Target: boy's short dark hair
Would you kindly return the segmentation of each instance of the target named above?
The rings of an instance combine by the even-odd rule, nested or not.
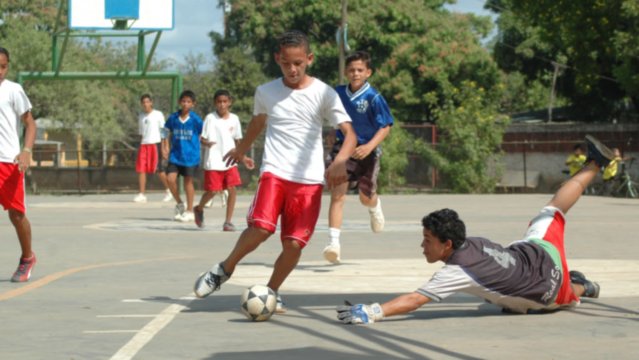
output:
[[[232,96],[231,96],[229,91],[225,89],[219,89],[221,90],[217,90],[214,94],[214,99],[212,100],[216,101],[218,97],[223,96],[225,96],[232,100]]]
[[[150,94],[146,93],[142,95],[141,94],[140,101],[141,102],[142,102],[146,99],[149,99],[150,101],[154,101],[153,100]]]
[[[581,144],[577,144],[573,146],[573,151],[577,150],[578,149],[583,151],[583,148]]]
[[[0,47],[0,54],[4,54],[6,56],[8,63],[10,59],[9,51],[6,48],[2,47]]]
[[[185,90],[180,94],[179,99],[180,102],[183,98],[188,97],[194,102],[196,101],[196,96],[194,92],[190,90]]]
[[[347,67],[351,62],[358,61],[362,61],[368,69],[371,69],[371,58],[369,53],[365,51],[357,51],[353,53],[346,57],[345,64]]]
[[[308,38],[305,33],[297,30],[291,30],[283,33],[277,39],[278,44],[277,53],[281,48],[292,47],[303,47],[307,53],[311,53],[310,44]]]
[[[466,239],[466,231],[464,222],[459,217],[457,213],[453,210],[445,208],[431,213],[422,219],[422,224],[424,228],[428,230],[443,243],[450,239],[452,242],[453,249],[457,249],[463,245]]]

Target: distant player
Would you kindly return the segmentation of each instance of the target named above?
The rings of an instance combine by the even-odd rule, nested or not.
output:
[[[354,150],[356,141],[351,122],[336,92],[322,81],[307,74],[306,70],[314,58],[306,35],[298,31],[289,31],[279,37],[275,60],[281,69],[283,77],[259,86],[255,93],[253,117],[248,126],[245,136],[235,149],[230,151],[226,158],[235,163],[243,161],[244,155],[261,132],[266,128],[264,152],[258,188],[247,216],[248,228],[242,232],[234,248],[224,261],[216,264],[197,279],[194,288],[195,295],[202,298],[219,289],[222,284],[230,278],[239,261],[253,251],[276,231],[278,220],[281,216],[281,233],[282,251],[275,262],[273,271],[267,286],[276,292],[298,263],[302,250],[311,240],[320,211],[323,183],[325,179],[329,189],[347,181],[346,162]],[[345,137],[344,144],[331,165],[325,170],[322,139],[322,122],[327,119],[332,126],[340,128]],[[277,312],[285,311],[279,294]]]
[[[163,200],[165,202],[171,201],[173,197],[170,191],[166,175],[166,162],[160,161],[161,155],[161,136],[164,125],[164,117],[161,112],[153,108],[153,100],[149,94],[143,94],[140,99],[142,111],[139,115],[138,120],[139,135],[141,136],[141,142],[136,162],[136,172],[138,173],[139,187],[139,194],[134,198],[133,202],[144,203],[148,201],[145,195],[146,182],[147,178],[146,173],[150,174],[157,173],[160,180],[166,190],[165,196]]]
[[[347,169],[349,176],[349,182],[355,183],[358,190],[360,203],[368,208],[372,230],[376,233],[383,231],[385,221],[379,197],[377,193],[377,182],[382,152],[381,144],[389,133],[394,121],[389,108],[383,96],[367,82],[372,73],[371,59],[368,53],[363,51],[357,51],[346,58],[345,74],[349,81],[348,85],[337,86],[336,90],[347,112],[352,120],[353,127],[357,135],[357,148],[347,163]],[[323,251],[324,258],[331,263],[340,263],[340,236],[343,217],[343,209],[349,184],[345,183],[332,189],[329,213],[329,243]],[[343,134],[337,129],[336,134],[337,140],[333,146],[330,157],[331,161],[340,150],[342,146],[344,138]]]
[[[504,247],[487,239],[478,237],[466,237],[466,226],[454,210],[444,209],[430,213],[422,219],[423,231],[422,249],[428,263],[440,261],[446,263],[433,277],[414,292],[399,296],[383,304],[375,303],[370,305],[338,306],[338,319],[345,323],[356,324],[366,324],[376,322],[390,316],[408,313],[431,301],[439,302],[458,291],[480,297],[510,313],[524,313],[552,311],[577,305],[582,297],[598,298],[601,286],[589,280],[580,271],[569,271],[564,244],[565,215],[579,199],[586,188],[597,175],[601,167],[606,166],[614,157],[613,152],[593,137],[587,135],[588,157],[584,168],[564,183],[551,200],[529,224],[523,239]]]
[[[581,170],[585,163],[586,159],[583,149],[581,144],[576,144],[573,148],[573,152],[568,156],[565,162],[565,165],[568,166],[569,176],[572,176]]]
[[[174,219],[178,221],[187,222],[194,221],[193,207],[194,195],[194,187],[193,180],[200,162],[200,136],[202,132],[203,122],[199,116],[192,109],[196,103],[195,93],[189,90],[184,90],[179,98],[180,110],[170,115],[164,126],[168,134],[162,141],[162,151],[163,159],[168,160],[167,173],[167,178],[172,195],[177,201]],[[187,202],[186,207],[180,196],[177,181],[178,174],[183,176]]]
[[[5,79],[9,69],[10,57],[8,49],[0,47],[0,203],[8,213],[10,220],[16,231],[22,251],[18,267],[11,278],[11,282],[25,282],[29,280],[37,258],[32,250],[31,225],[26,215],[24,174],[30,165],[32,149],[35,141],[36,131],[36,125],[31,112],[32,106],[22,87],[18,84]],[[20,120],[24,126],[24,142],[22,150],[20,146],[19,127]]]
[[[201,139],[201,143],[204,149],[203,161],[204,175],[204,188],[205,192],[202,196],[198,205],[194,207],[195,224],[199,227],[204,227],[204,207],[212,200],[216,193],[220,193],[224,199],[224,191],[228,191],[228,197],[226,201],[226,216],[222,231],[235,231],[236,229],[232,221],[237,195],[236,187],[242,184],[239,171],[236,164],[227,165],[223,157],[237,145],[242,138],[241,124],[238,116],[230,112],[232,101],[230,93],[226,90],[217,90],[214,96],[215,111],[206,116]],[[243,163],[249,170],[254,168],[253,159],[244,156]]]

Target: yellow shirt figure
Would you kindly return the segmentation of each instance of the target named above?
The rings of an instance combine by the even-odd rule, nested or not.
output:
[[[618,170],[618,164],[623,160],[621,156],[620,150],[618,148],[614,148],[613,151],[615,155],[615,157],[604,169],[604,171],[602,177],[604,181],[612,180],[617,174]]]
[[[570,154],[567,158],[565,163],[569,168],[569,172],[570,176],[572,176],[578,172],[580,170],[581,170],[586,160],[586,156],[582,153],[578,152],[577,152]]]

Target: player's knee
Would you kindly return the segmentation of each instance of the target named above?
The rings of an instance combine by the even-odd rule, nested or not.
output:
[[[25,218],[25,214],[24,213],[14,209],[10,209],[9,208],[8,213],[10,220],[14,225],[17,224],[21,223]]]

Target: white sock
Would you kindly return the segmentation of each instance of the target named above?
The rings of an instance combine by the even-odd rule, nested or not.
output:
[[[377,199],[376,205],[372,207],[370,207],[368,208],[370,212],[373,212],[378,209],[381,208],[381,201],[379,197]]]
[[[331,228],[333,227],[329,228],[329,241],[331,245],[339,245],[339,241],[341,230],[338,228]]]

